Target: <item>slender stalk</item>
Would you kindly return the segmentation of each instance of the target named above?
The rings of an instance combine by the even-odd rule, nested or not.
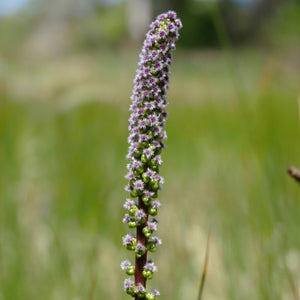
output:
[[[210,237],[210,232],[207,239],[207,240],[205,256],[203,269],[202,274],[200,286],[199,290],[198,299],[199,300],[201,300],[204,288],[205,281],[207,272],[208,261],[209,257],[209,253]]]
[[[136,255],[135,260],[135,283],[136,287],[140,282],[146,289],[146,279],[143,275],[143,268],[147,261],[147,251],[148,253],[147,249],[144,255],[142,255],[139,259]],[[144,227],[145,227],[148,220],[148,215],[147,213],[146,219],[146,223],[143,224],[138,226],[136,232],[137,242],[140,242],[142,245],[146,247],[147,243],[147,239],[143,233],[142,231]],[[140,196],[139,198],[139,208],[142,209],[146,212],[147,212],[147,207],[142,200]],[[144,298],[146,297],[140,298],[136,295],[135,294],[135,299],[146,299]]]

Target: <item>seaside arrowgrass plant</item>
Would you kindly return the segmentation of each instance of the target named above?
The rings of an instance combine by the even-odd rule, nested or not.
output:
[[[123,237],[123,245],[129,250],[135,252],[135,263],[126,260],[121,263],[121,268],[129,275],[134,275],[134,281],[128,278],[124,282],[124,291],[136,299],[142,299],[153,300],[159,295],[159,291],[155,289],[148,293],[146,289],[146,280],[152,278],[157,268],[152,260],[147,260],[147,252],[156,252],[157,246],[161,244],[161,240],[154,235],[158,221],[155,217],[161,204],[157,199],[158,191],[165,180],[159,174],[159,168],[162,164],[161,151],[165,146],[163,141],[167,138],[165,127],[165,121],[167,117],[166,107],[168,103],[166,99],[170,72],[169,67],[172,60],[172,52],[175,48],[175,42],[179,36],[178,32],[182,25],[175,12],[169,11],[158,16],[156,20],[151,24],[143,45],[134,84],[133,94],[131,98],[132,102],[130,109],[129,128],[130,134],[128,138],[129,148],[127,158],[129,162],[127,166],[128,174],[124,177],[130,181],[125,190],[130,193],[130,199],[126,200],[124,207],[126,211],[123,221],[130,228],[136,229],[136,235],[132,233]]]

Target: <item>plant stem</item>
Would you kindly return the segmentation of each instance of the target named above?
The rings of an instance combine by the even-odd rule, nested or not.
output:
[[[147,249],[144,255],[142,255],[139,259],[136,255],[135,260],[135,283],[136,287],[140,282],[146,289],[146,279],[143,275],[143,268],[147,261]],[[143,209],[146,214],[147,214],[146,218],[146,222],[144,224],[137,226],[137,232],[136,236],[137,240],[137,244],[139,242],[146,247],[147,239],[143,233],[142,231],[143,229],[146,225],[148,220],[147,207],[142,200],[140,196],[139,198],[139,209]],[[135,300],[142,300],[146,297],[140,298],[139,299],[137,295],[135,295]]]
[[[202,274],[200,286],[198,297],[198,300],[201,300],[202,298],[202,294],[204,289],[204,285],[207,272],[208,263],[209,255],[210,235],[210,232],[208,235],[206,247],[205,257],[203,269]]]

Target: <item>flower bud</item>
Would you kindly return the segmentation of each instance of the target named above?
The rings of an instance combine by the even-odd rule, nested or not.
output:
[[[147,249],[151,252],[156,252],[157,250],[156,244],[152,242],[148,242],[147,247]]]
[[[144,196],[142,199],[142,201],[146,204],[144,205],[149,205],[151,203],[151,199],[148,198]]]
[[[143,165],[142,167],[141,165],[138,169],[139,174],[142,174],[144,171]]]
[[[144,270],[142,274],[143,274],[144,277],[148,279],[152,279],[153,277],[153,272],[152,272],[148,270]]]
[[[126,270],[126,274],[130,275],[134,275],[135,273],[135,266],[131,266],[133,265],[129,266]]]
[[[151,180],[150,183],[151,190],[154,191],[158,190],[159,186],[159,182],[155,180]]]
[[[143,173],[142,176],[144,183],[148,183],[150,181],[150,177],[147,176],[147,173]]]
[[[138,209],[139,208],[135,205],[131,206],[131,207],[128,212],[129,212],[129,215],[133,217],[134,215],[135,217],[135,214]]]
[[[133,228],[137,227],[137,223],[134,221],[130,222],[129,221],[128,226],[129,228]]]
[[[151,236],[151,232],[149,231],[147,227],[144,227],[143,230],[142,230],[145,236],[145,237],[149,238]]]
[[[141,162],[146,163],[148,160],[145,154],[142,154],[141,157]]]
[[[150,207],[148,211],[149,215],[154,216],[158,215],[157,214],[157,209],[152,207],[151,208]]]
[[[145,297],[146,297],[146,300],[155,300],[155,295],[154,295],[151,293],[147,293]]]
[[[132,190],[130,194],[132,198],[136,198],[138,196],[138,192],[135,190],[133,190],[133,192]]]

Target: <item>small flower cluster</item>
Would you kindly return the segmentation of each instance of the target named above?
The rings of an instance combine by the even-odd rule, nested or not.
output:
[[[159,174],[159,168],[162,164],[161,151],[165,146],[163,141],[167,138],[165,127],[165,122],[167,115],[165,108],[168,104],[166,99],[169,79],[169,68],[172,58],[171,51],[175,49],[175,42],[179,36],[178,30],[182,27],[181,21],[177,19],[176,12],[170,11],[158,16],[156,20],[150,25],[150,29],[146,36],[140,56],[139,67],[134,82],[133,94],[131,98],[132,103],[130,107],[131,114],[129,120],[129,126],[130,134],[128,138],[129,148],[127,158],[129,162],[127,166],[128,172],[125,177],[129,182],[125,189],[130,193],[130,197],[138,200],[126,199],[124,206],[126,213],[122,221],[130,228],[140,228],[143,236],[128,234],[123,237],[123,245],[129,250],[134,251],[137,259],[147,256],[147,251],[156,252],[157,245],[161,245],[161,240],[152,234],[157,230],[157,221],[155,217],[161,204],[156,198],[164,180]],[[160,293],[155,289],[150,292],[146,292],[145,286],[136,279],[135,283],[128,278],[124,282],[124,290],[131,296],[148,300],[155,299]],[[144,284],[147,279],[151,279],[157,268],[152,261],[144,260],[142,275]],[[136,274],[137,268],[128,259],[121,263],[122,269],[129,275]]]

